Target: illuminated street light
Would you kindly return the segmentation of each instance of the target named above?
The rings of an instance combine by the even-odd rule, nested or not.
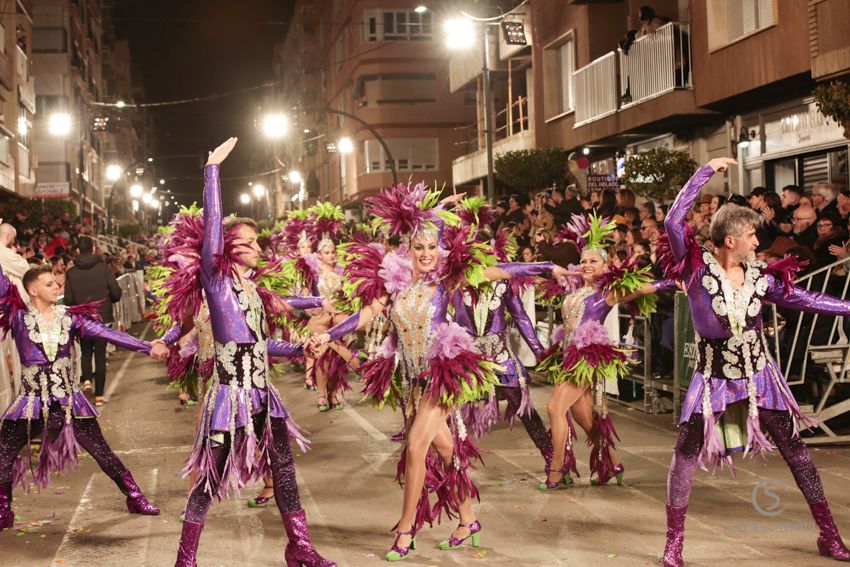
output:
[[[51,135],[60,137],[64,137],[70,134],[72,126],[72,119],[70,115],[66,113],[56,113],[49,116],[48,129]]]
[[[116,104],[116,107],[120,109],[125,107],[126,105],[126,104],[123,100],[119,100]]]
[[[244,205],[250,204],[251,200],[250,194],[244,193],[240,195],[240,202]]]
[[[150,203],[150,206],[155,209],[161,208],[160,207],[161,202],[157,199],[152,199]]]
[[[586,147],[582,150],[583,155],[589,155],[590,153],[590,148]]]
[[[428,7],[424,5],[417,5],[414,10],[415,12],[420,14],[424,13],[428,11]]]
[[[288,177],[289,181],[294,184],[299,184],[303,180],[302,176],[300,172],[296,170],[293,170],[289,172]]]
[[[264,186],[260,184],[255,184],[257,185],[253,185],[252,190],[254,196],[258,199],[262,198],[265,194],[266,190]]]
[[[271,114],[264,117],[263,122],[263,131],[266,137],[271,138],[281,138],[288,132],[288,120],[284,114]]]
[[[106,172],[106,176],[109,181],[114,182],[120,179],[122,173],[122,169],[120,165],[116,164],[112,164],[107,167]]]
[[[160,185],[164,185],[166,181],[165,179],[160,179],[159,182]]]
[[[466,17],[448,19],[444,23],[444,29],[446,40],[446,45],[451,49],[463,49],[468,48],[474,45],[476,38],[474,23]]]
[[[153,157],[149,157],[148,156],[147,161],[150,163],[154,162],[154,158]]]
[[[139,184],[135,184],[130,187],[130,196],[135,199],[137,199],[142,196],[143,191],[143,187]]]
[[[150,204],[153,198],[151,194],[147,193],[143,195],[142,196],[142,202],[146,204]]]
[[[354,145],[352,140],[348,137],[344,137],[339,139],[337,143],[337,148],[339,153],[346,154],[350,153],[354,151]]]

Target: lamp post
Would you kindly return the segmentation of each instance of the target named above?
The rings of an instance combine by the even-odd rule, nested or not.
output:
[[[336,145],[339,158],[339,173],[340,195],[340,207],[342,207],[344,200],[344,189],[343,166],[343,162],[344,156],[353,152],[354,148],[353,142],[350,137],[344,136],[338,140]]]

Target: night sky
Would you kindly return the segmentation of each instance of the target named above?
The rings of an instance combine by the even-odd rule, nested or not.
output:
[[[117,37],[129,39],[133,60],[135,81],[144,88],[138,104],[195,98],[256,86],[273,80],[273,45],[285,37],[294,2],[284,0],[116,0],[114,15]],[[271,168],[271,162],[265,161],[249,165],[250,157],[265,143],[257,124],[262,97],[272,92],[267,88],[210,101],[197,102],[143,110],[153,117],[156,131],[152,151],[156,158],[156,176],[168,180],[166,185],[185,205],[196,199],[200,204],[202,193],[202,156],[230,136],[239,136],[240,142],[222,170],[225,209],[235,204],[238,194],[246,190],[248,180],[227,179],[251,175]]]

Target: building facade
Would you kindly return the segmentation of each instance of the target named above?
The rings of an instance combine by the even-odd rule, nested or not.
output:
[[[462,129],[474,120],[475,106],[461,93],[452,93],[449,87],[449,55],[440,38],[436,12],[422,3],[402,0],[331,0],[297,3],[289,33],[277,50],[277,72],[281,80],[274,104],[292,118],[292,135],[276,148],[276,160],[302,173],[306,198],[330,200],[357,214],[365,198],[392,184],[394,164],[398,181],[423,181],[435,187],[452,186],[452,161],[464,153],[465,134]],[[296,183],[281,180],[284,193],[297,195]]]

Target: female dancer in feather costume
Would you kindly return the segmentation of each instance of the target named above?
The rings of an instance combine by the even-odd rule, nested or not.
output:
[[[442,514],[459,515],[461,524],[451,538],[439,544],[441,549],[456,549],[471,536],[473,545],[478,546],[481,527],[471,506],[479,491],[467,474],[473,459],[479,458],[478,451],[467,434],[459,413],[462,405],[479,399],[498,380],[494,372],[497,366],[475,350],[474,339],[457,323],[445,321],[452,293],[461,287],[518,276],[551,274],[553,264],[494,266],[495,261],[485,246],[472,240],[468,227],[443,235],[445,244],[441,247],[437,225],[442,219],[457,220],[438,208],[439,193],[427,191],[424,185],[412,186],[399,185],[370,200],[368,206],[390,234],[410,237],[409,254],[386,253],[381,245],[352,246],[352,253],[359,258],[346,267],[347,296],[360,298],[365,307],[325,334],[312,337],[310,346],[322,344],[364,327],[387,307],[393,330],[383,344],[377,357],[361,366],[366,392],[379,405],[397,405],[399,398],[407,398],[409,422],[407,443],[399,462],[398,478],[405,488],[402,515],[396,527],[396,540],[385,558],[390,561],[403,560],[415,545],[415,534],[424,524],[439,520]],[[437,501],[432,509],[428,494],[437,492]]]
[[[35,484],[41,489],[49,486],[51,472],[63,473],[76,467],[81,446],[89,453],[125,496],[128,512],[150,515],[159,514],[159,509],[148,502],[128,470],[114,453],[103,436],[97,421],[98,413],[87,400],[72,372],[71,348],[81,338],[99,338],[126,349],[150,354],[154,358],[164,361],[168,349],[159,341],[154,345],[99,324],[99,303],[68,307],[57,305],[59,289],[49,266],[40,266],[25,272],[22,281],[32,303],[28,306],[23,302],[16,287],[0,269],[0,309],[4,334],[11,331],[21,358],[22,368],[21,391],[2,415],[0,430],[0,530],[13,527],[15,515],[11,507],[13,484],[29,485],[26,479],[26,466],[20,454],[30,438],[41,434],[42,442],[38,463],[34,468],[30,458],[30,467]]]
[[[532,403],[528,389],[528,372],[511,347],[508,332],[509,318],[539,360],[545,350],[538,338],[534,327],[519,298],[525,286],[534,286],[534,278],[513,278],[498,281],[477,290],[473,288],[463,289],[453,295],[455,321],[475,337],[477,348],[500,366],[498,386],[494,386],[487,400],[480,406],[467,404],[464,414],[466,424],[480,439],[500,418],[499,399],[508,400],[504,418],[510,425],[517,416],[548,465],[552,458],[552,442],[546,427]],[[494,216],[481,197],[471,197],[461,201],[455,212],[479,239],[490,243],[499,262],[507,262],[516,250],[503,229],[491,240],[489,227]]]
[[[219,165],[235,147],[236,139],[232,138],[211,153],[205,171],[203,238],[199,270],[183,270],[187,280],[175,279],[173,294],[195,299],[188,305],[200,305],[200,282],[209,306],[215,353],[215,370],[212,384],[204,401],[204,413],[194,449],[184,472],[198,471],[199,479],[189,496],[176,563],[176,567],[195,567],[199,540],[208,509],[214,497],[222,497],[261,477],[270,469],[274,480],[275,500],[280,511],[289,541],[284,554],[288,567],[306,566],[333,567],[334,563],[321,557],[310,542],[305,513],[301,507],[290,440],[296,430],[274,386],[268,382],[268,357],[299,355],[303,350],[301,346],[267,338],[268,320],[276,311],[274,294],[253,284],[246,276],[247,271],[256,266],[259,256],[256,227],[251,220],[235,218],[223,225],[219,179]],[[173,314],[178,321],[187,310],[187,304],[174,303]]]
[[[581,252],[580,269],[580,286],[571,278],[565,287],[555,288],[556,295],[567,291],[562,304],[563,328],[559,338],[556,334],[538,369],[548,372],[550,381],[556,385],[547,406],[551,427],[553,452],[552,463],[565,463],[561,468],[553,468],[546,462],[547,480],[539,485],[540,490],[554,490],[567,487],[571,482],[569,471],[578,475],[575,458],[572,453],[572,440],[575,436],[568,417],[569,411],[588,436],[588,444],[592,446],[590,462],[591,470],[596,476],[591,483],[604,485],[614,476],[621,485],[624,469],[615,452],[616,431],[607,410],[605,391],[606,381],[614,381],[625,374],[628,361],[627,351],[618,347],[609,337],[603,323],[615,303],[636,301],[635,310],[646,316],[654,310],[654,293],[660,289],[673,289],[674,281],[652,282],[647,273],[649,268],[638,269],[631,261],[618,268],[608,265],[608,256],[605,248],[616,226],[594,216],[586,217],[575,215],[564,231],[575,242]],[[595,390],[595,412],[592,398]]]
[[[769,353],[762,329],[762,306],[765,301],[790,309],[840,316],[850,316],[850,303],[824,294],[803,290],[792,283],[800,264],[791,256],[768,265],[753,260],[761,216],[749,209],[727,203],[714,214],[709,232],[716,249],[712,254],[700,248],[688,230],[685,218],[703,187],[716,172],[723,172],[734,160],[719,157],[698,170],[680,192],[664,220],[669,246],[662,255],[669,276],[685,281],[700,356],[682,408],[679,434],[668,477],[667,512],[667,536],[663,562],[666,567],[683,567],[684,525],[693,476],[698,466],[731,464],[730,451],[741,450],[746,454],[759,455],[774,448],[761,431],[763,426],[789,467],[820,530],[817,544],[820,554],[841,561],[850,561],[850,553],[840,538],[824,494],[820,476],[797,430],[798,421],[806,421],[775,361]],[[745,439],[720,434],[735,421],[739,431],[748,433]]]

